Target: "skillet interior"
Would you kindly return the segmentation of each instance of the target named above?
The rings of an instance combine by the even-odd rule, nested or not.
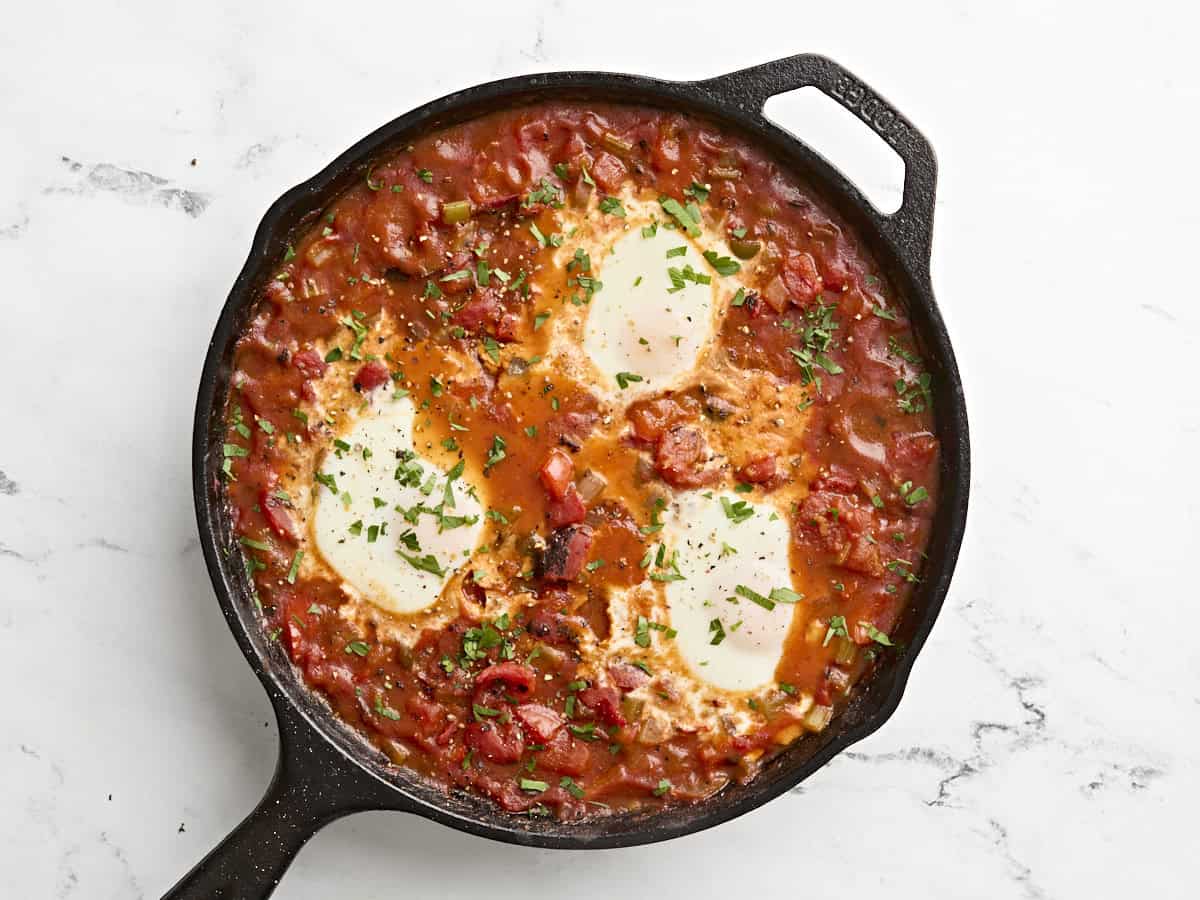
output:
[[[266,688],[279,715],[284,746],[280,772],[296,786],[283,804],[319,823],[358,809],[383,808],[411,811],[475,834],[514,843],[567,848],[617,847],[657,841],[696,831],[740,815],[801,782],[838,752],[878,728],[897,706],[913,661],[934,622],[949,583],[965,523],[968,480],[967,427],[961,386],[949,341],[934,302],[928,274],[928,220],[910,236],[893,228],[835,168],[802,143],[763,118],[756,103],[722,88],[723,79],[689,84],[602,73],[564,73],[499,81],[454,94],[400,117],[361,141],[309,181],[289,191],[271,207],[257,231],[249,257],[230,294],[210,345],[197,404],[193,467],[195,498],[204,553],[222,608],[244,653]],[[749,785],[732,785],[703,803],[656,812],[628,813],[568,824],[503,813],[486,799],[452,794],[394,766],[340,720],[305,685],[278,643],[267,640],[254,609],[219,480],[223,398],[228,391],[234,345],[261,289],[292,235],[312,222],[324,205],[362,177],[373,157],[398,141],[502,107],[549,99],[602,100],[662,107],[702,115],[750,137],[803,179],[851,227],[887,273],[910,310],[915,333],[935,378],[935,422],[941,446],[941,504],[936,512],[922,584],[916,589],[897,632],[905,648],[889,656],[872,677],[861,684],[850,704],[824,732],[806,738],[772,760]],[[924,199],[932,216],[932,182]]]

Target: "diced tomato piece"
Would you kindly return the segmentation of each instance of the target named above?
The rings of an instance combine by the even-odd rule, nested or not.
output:
[[[627,722],[620,709],[620,696],[614,688],[606,686],[593,686],[580,691],[577,698],[585,706],[592,710],[597,717],[606,724],[613,727],[623,727]]]
[[[688,414],[671,398],[657,398],[636,403],[629,408],[626,414],[631,424],[635,437],[645,442],[655,442],[672,426],[686,420]]]
[[[562,726],[564,722],[563,718],[558,712],[541,704],[529,703],[518,706],[515,711],[515,715],[524,728],[527,734],[535,738],[537,742],[546,743],[550,741]]]
[[[591,528],[585,525],[570,525],[556,530],[552,533],[542,559],[543,578],[552,581],[570,581],[577,577],[582,570],[592,543],[593,535]]]
[[[476,676],[475,683],[477,691],[494,682],[502,682],[520,693],[529,693],[535,681],[536,675],[533,669],[523,664],[511,661],[503,661],[488,666]]]
[[[486,325],[495,326],[500,319],[503,311],[496,291],[490,288],[479,291],[459,309],[455,312],[453,318],[454,322],[469,331],[476,331]]]
[[[300,665],[305,655],[305,646],[303,630],[295,621],[290,618],[284,624],[282,632],[282,639],[285,646],[293,663]]]
[[[558,731],[543,751],[539,752],[537,758],[539,766],[555,773],[577,776],[585,773],[589,762],[589,752],[586,744],[576,739],[566,730],[562,729]]]
[[[479,211],[494,212],[517,202],[522,196],[518,194],[501,194],[478,201],[475,205]]]
[[[866,539],[875,518],[873,510],[865,508],[854,497],[828,491],[814,490],[801,502],[797,511],[795,536],[798,543],[829,554],[833,563],[876,578],[884,571],[877,546]]]
[[[896,433],[892,435],[892,444],[890,452],[890,456],[895,465],[907,469],[926,466],[932,460],[938,449],[938,440],[934,435],[928,432],[923,431],[912,433]]]
[[[494,328],[495,338],[502,343],[508,343],[516,340],[519,320],[516,315],[509,313],[503,313],[496,322]]]
[[[573,411],[560,413],[548,421],[546,425],[546,433],[552,439],[576,451],[582,448],[584,442],[593,430],[599,418],[599,414],[593,410]]]
[[[468,747],[487,760],[499,763],[513,763],[519,761],[524,751],[525,743],[519,727],[513,722],[502,723],[495,719],[490,719],[485,722],[471,722],[467,727],[464,740]]]
[[[309,349],[295,353],[292,358],[292,363],[300,372],[304,379],[319,379],[326,373],[328,365],[316,351]]]
[[[569,487],[573,487],[574,473],[574,463],[568,454],[556,448],[551,450],[542,465],[539,475],[542,484],[552,499],[561,500],[567,495]]]
[[[617,156],[600,150],[594,162],[591,174],[597,185],[606,193],[613,194],[619,189],[627,171],[625,165]]]
[[[547,512],[549,523],[552,528],[558,528],[583,522],[586,516],[586,507],[574,483],[570,483],[566,492],[561,499],[551,501],[547,507]]]
[[[674,122],[666,122],[659,124],[658,138],[651,146],[653,168],[659,172],[668,172],[672,169],[677,167],[681,160],[681,148],[677,135],[684,131],[688,126]]]
[[[528,629],[530,634],[539,638],[549,645],[556,646],[570,646],[578,641],[578,629],[575,625],[579,620],[565,615],[559,610],[543,608],[534,613],[530,618]]]
[[[825,492],[849,494],[857,488],[859,479],[855,474],[837,465],[831,465],[828,470],[818,475],[813,481],[810,487],[815,492]]]
[[[792,253],[784,260],[782,276],[788,290],[793,304],[799,306],[805,306],[812,302],[823,287],[822,279],[819,273],[814,259],[810,253]]]
[[[264,296],[268,299],[273,302],[281,309],[294,302],[295,298],[292,292],[283,281],[273,280],[268,283],[264,289]]]
[[[260,507],[270,527],[281,539],[294,543],[298,540],[296,529],[283,499],[278,497],[271,491],[264,489],[260,493],[259,499]]]
[[[444,716],[443,707],[419,694],[412,694],[407,696],[404,703],[405,709],[411,717],[426,725],[440,724]]]
[[[621,691],[626,692],[634,690],[647,682],[650,676],[641,669],[629,664],[621,662],[617,662],[608,665],[608,673],[613,682]]]
[[[658,444],[655,455],[655,468],[665,481],[676,487],[692,488],[711,483],[717,476],[717,471],[702,469],[707,453],[707,446],[701,433],[694,428],[679,426],[672,429],[664,434]]]
[[[867,539],[866,535],[860,535],[853,540],[842,563],[845,568],[877,578],[882,576],[885,571],[877,543],[873,543]]]
[[[364,364],[355,377],[353,384],[354,389],[361,392],[373,390],[387,383],[390,377],[387,367],[384,363],[378,360],[374,360]]]
[[[776,458],[772,456],[763,456],[752,460],[743,465],[737,472],[739,479],[745,482],[753,484],[766,484],[776,477]]]
[[[823,257],[823,272],[822,276],[823,286],[826,290],[833,292],[841,292],[845,286],[851,283],[852,276],[846,261],[837,255]]]

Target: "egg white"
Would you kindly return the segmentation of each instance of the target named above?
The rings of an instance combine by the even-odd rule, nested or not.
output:
[[[657,227],[653,235],[646,238],[639,227],[618,233],[612,245],[591,258],[602,287],[591,299],[584,329],[583,350],[603,376],[603,386],[626,402],[662,389],[690,373],[714,332],[713,312],[716,307],[719,280],[694,244],[680,231]],[[684,270],[688,265],[695,272],[712,279],[708,285],[685,279],[680,287],[673,286],[668,269]],[[619,373],[633,377],[618,379]],[[668,250],[680,254],[668,257]]]
[[[409,398],[384,399],[380,395],[342,439],[351,449],[327,453],[318,471],[335,476],[337,493],[325,485],[318,486],[313,521],[313,540],[320,554],[352,590],[387,612],[401,614],[418,612],[434,604],[453,571],[463,563],[476,545],[483,527],[483,509],[464,474],[450,482],[447,493],[448,474],[417,454],[408,464],[421,468],[420,484],[414,487],[394,477],[402,456],[415,453],[413,434],[414,405]],[[439,516],[426,512],[417,515],[415,524],[405,520],[399,510],[410,510],[419,504],[434,510],[445,501],[444,514],[469,518],[471,523],[439,530]],[[442,575],[415,567],[405,556],[418,560],[431,555]],[[406,535],[417,542],[416,548],[400,540]],[[381,528],[371,542],[372,525]]]
[[[747,692],[771,683],[798,603],[777,603],[770,610],[737,593],[740,585],[764,597],[777,588],[793,588],[788,556],[789,532],[786,520],[769,505],[752,506],[755,515],[739,523],[730,518],[722,501],[732,504],[746,502],[743,494],[690,492],[679,495],[665,514],[664,542],[674,553],[679,579],[665,582],[671,628],[676,629],[675,645],[695,677],[719,689]],[[714,637],[721,632],[725,636],[714,645]]]

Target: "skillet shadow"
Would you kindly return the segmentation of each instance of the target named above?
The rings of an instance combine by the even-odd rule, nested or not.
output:
[[[726,846],[750,841],[751,815],[709,831],[658,844],[625,849],[586,851],[550,850],[504,844],[466,834],[408,813],[364,812],[340,820],[326,827],[303,849],[273,896],[279,900],[305,900],[326,895],[340,885],[354,883],[356,896],[367,900],[401,895],[432,895],[440,897],[529,897],[530,884],[536,884],[541,896],[577,896],[580,885],[596,880],[625,895],[641,894],[673,868],[716,849],[715,840]]]

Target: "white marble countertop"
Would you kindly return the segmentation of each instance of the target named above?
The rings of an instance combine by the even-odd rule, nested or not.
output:
[[[596,853],[536,851],[490,843],[403,814],[358,814],[323,830],[302,853],[275,895],[282,898],[621,896],[847,896],[1045,898],[1194,895],[1195,809],[1200,797],[1200,655],[1195,634],[1200,511],[1193,482],[1200,441],[1195,361],[1200,354],[1200,311],[1193,272],[1198,247],[1196,13],[1168,3],[1143,3],[1106,19],[1092,3],[959,4],[609,3],[515,0],[502,4],[260,4],[42,3],[10,9],[0,44],[0,383],[0,664],[7,695],[0,725],[0,893],[10,897],[157,898],[252,806],[269,779],[277,745],[271,709],[223,623],[198,550],[189,483],[190,423],[199,370],[212,325],[266,205],[377,125],[435,95],[497,76],[570,67],[623,70],[674,78],[702,77],[807,49],[832,55],[888,97],[932,139],[941,163],[933,279],[962,364],[972,421],[975,477],[970,525],[951,595],[894,719],[790,794],[727,826],[660,846]],[[897,194],[865,131],[833,127],[795,96],[770,107],[880,197]]]

